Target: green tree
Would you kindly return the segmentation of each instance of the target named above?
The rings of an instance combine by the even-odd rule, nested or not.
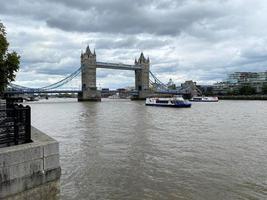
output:
[[[242,86],[239,90],[239,94],[242,95],[252,95],[256,93],[256,92],[255,88],[252,87],[248,85],[246,86]]]
[[[240,93],[240,89],[234,88],[230,89],[228,89],[226,94],[228,95],[232,95],[230,96],[235,95],[239,95]]]
[[[170,85],[169,84],[168,89],[176,90],[174,89],[176,89],[176,85],[174,84]]]
[[[0,22],[0,94],[4,91],[8,83],[9,83],[14,80],[16,76],[15,73],[16,72],[18,71],[20,62],[20,56],[15,52],[9,52],[8,49],[9,44],[6,38],[6,33],[4,25]]]
[[[201,90],[203,94],[203,95],[208,96],[212,96],[213,94],[213,88],[211,87],[207,87],[206,90],[203,91],[203,89]]]
[[[262,93],[265,94],[267,94],[267,84],[264,84],[262,89]]]

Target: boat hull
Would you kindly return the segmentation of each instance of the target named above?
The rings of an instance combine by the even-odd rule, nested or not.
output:
[[[188,101],[195,102],[218,102],[218,97],[193,97],[193,98]]]
[[[218,102],[218,100],[188,100],[191,102]]]
[[[183,108],[190,108],[191,106],[191,104],[179,104],[175,105],[167,104],[163,105],[165,104],[146,104],[146,106],[151,106],[164,107],[168,107]]]

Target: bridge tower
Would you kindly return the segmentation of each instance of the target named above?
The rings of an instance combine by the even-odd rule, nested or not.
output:
[[[96,60],[96,56],[95,51],[92,53],[88,45],[84,54],[83,52],[81,55],[81,74],[82,88],[82,92],[78,94],[78,101],[101,101],[101,96],[99,91],[97,91],[96,82],[96,67],[97,69]]]
[[[135,60],[135,65],[137,65],[141,67],[141,69],[135,70],[135,88],[137,92],[138,90],[138,97],[134,97],[133,99],[144,99],[149,96],[151,92],[149,89],[149,77],[150,65],[150,61],[148,57],[147,60],[144,56],[143,52],[142,52],[138,60]]]

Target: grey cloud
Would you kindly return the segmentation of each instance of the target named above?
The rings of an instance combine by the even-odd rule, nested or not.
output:
[[[133,78],[134,76],[134,72],[132,71],[128,72],[130,71],[115,70],[103,69],[97,69],[97,78],[105,78],[114,76],[119,75],[126,77]]]
[[[96,40],[96,44],[95,48],[98,49],[148,49],[161,48],[169,44],[171,41],[167,39],[152,38],[146,39],[142,38],[138,38],[135,36],[126,36],[124,37],[119,39],[115,39],[111,40],[110,38],[108,39],[102,39]]]
[[[73,72],[73,68],[51,68],[53,69],[45,68],[40,68],[42,69],[37,69],[38,71],[38,73],[49,75],[60,75],[62,76],[70,74]]]
[[[141,51],[144,51],[145,55],[150,57],[151,63],[151,70],[167,82],[170,77],[175,77],[181,81],[185,79],[193,79],[197,81],[206,82],[214,81],[225,78],[226,74],[235,71],[266,71],[267,61],[267,30],[264,26],[267,10],[267,4],[265,0],[240,0],[181,0],[177,1],[169,0],[145,0],[141,1],[119,0],[56,0],[41,1],[37,0],[15,0],[5,1],[1,0],[0,19],[6,24],[11,48],[19,52],[21,56],[21,70],[24,74],[31,74],[42,75],[43,81],[52,77],[64,76],[74,71],[80,64],[80,48],[84,49],[87,43],[96,48],[97,60],[105,62],[122,62],[128,64],[133,64],[134,58],[139,56]],[[133,73],[124,71],[98,70],[98,80],[108,87],[109,83],[114,86],[132,84]]]
[[[252,47],[248,49],[244,49],[241,53],[241,57],[247,59],[245,60],[255,61],[259,61],[257,62],[263,61],[267,61],[267,49],[266,47],[262,47],[256,46],[258,47]]]
[[[209,8],[210,4],[206,5],[201,3],[196,3],[196,5],[190,6],[185,5],[184,7],[176,6],[170,10],[165,9],[152,6],[155,1],[149,2],[145,0],[141,6],[140,3],[133,3],[133,1],[114,1],[111,3],[106,1],[102,4],[98,4],[91,7],[89,6],[87,11],[75,12],[71,15],[68,13],[64,12],[59,15],[51,16],[46,21],[49,26],[59,28],[63,30],[72,31],[114,33],[134,34],[145,33],[160,35],[179,35],[184,28],[192,26],[195,23],[205,19],[210,19],[220,17],[223,13],[219,10],[213,7]]]
[[[107,33],[116,33],[133,34],[146,33],[160,35],[179,35],[181,31],[195,24],[204,20],[211,21],[226,14],[225,11],[220,9],[220,3],[213,3],[213,1],[177,1],[175,4],[165,0],[159,1],[154,0],[152,1],[147,0],[143,1],[118,0],[110,1],[106,0],[96,1],[49,1],[43,2],[41,1],[11,0],[12,3],[5,1],[0,9],[1,13],[12,15],[26,16],[33,19],[42,20],[46,22],[48,26],[61,29],[67,31],[96,32]]]

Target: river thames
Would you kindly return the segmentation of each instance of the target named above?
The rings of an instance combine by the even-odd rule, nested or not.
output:
[[[146,107],[143,101],[113,100],[104,100],[100,102],[78,102],[74,99],[52,99],[29,103],[32,109],[32,124],[39,129],[60,142],[60,159],[62,170],[60,199],[112,199],[116,200],[121,199],[178,199],[189,200],[193,199],[202,200],[227,199],[267,199],[267,101],[221,101],[217,103],[193,103],[191,108],[180,109],[156,107]]]

